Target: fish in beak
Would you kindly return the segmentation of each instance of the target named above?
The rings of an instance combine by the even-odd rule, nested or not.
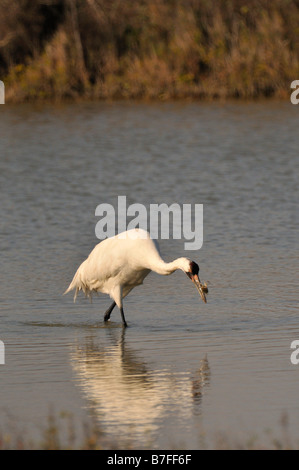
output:
[[[206,294],[208,294],[208,288],[206,283],[202,284],[198,276],[199,268],[199,266],[194,261],[190,261],[190,269],[191,270],[186,273],[195,285],[204,303],[208,303],[207,302]]]
[[[193,275],[191,275],[191,279],[192,281],[195,285],[204,303],[208,303],[207,302],[206,294],[208,294],[208,288],[206,284],[207,283],[202,284],[199,279],[197,274]]]

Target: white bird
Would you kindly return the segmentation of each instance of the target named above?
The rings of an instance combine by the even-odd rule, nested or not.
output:
[[[199,292],[203,301],[207,302],[205,294],[209,292],[206,283],[202,284],[198,278],[199,266],[193,261],[182,257],[168,263],[162,260],[157,242],[150,238],[149,233],[141,229],[133,229],[106,239],[96,245],[87,258],[79,267],[71,283],[65,293],[75,289],[74,302],[80,289],[89,297],[95,292],[101,292],[109,295],[114,301],[104,315],[104,322],[109,321],[112,310],[117,305],[120,310],[123,326],[127,326],[123,309],[123,300],[135,286],[141,285],[148,274],[152,271],[162,275],[168,275],[179,269],[185,272],[195,285]]]

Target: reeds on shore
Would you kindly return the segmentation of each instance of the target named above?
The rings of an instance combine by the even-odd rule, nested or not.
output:
[[[148,436],[144,435],[144,441],[149,443],[145,446],[138,444],[128,435],[125,444],[107,437],[95,417],[91,415],[81,426],[76,423],[71,413],[63,412],[58,414],[50,410],[46,421],[40,424],[38,437],[33,438],[27,430],[22,428],[14,421],[8,422],[5,430],[0,428],[0,450],[114,450],[151,449],[154,445],[148,441]],[[255,433],[247,434],[241,429],[238,437],[234,432],[226,431],[221,431],[209,436],[202,430],[198,437],[198,450],[299,450],[298,436],[293,434],[290,429],[288,415],[283,411],[275,433],[268,429],[264,430],[258,429]],[[169,442],[169,450],[185,449],[184,445]]]
[[[291,82],[299,77],[299,0],[214,0],[75,0],[3,0],[0,4],[0,77],[6,84],[6,102],[18,102],[38,100],[57,100],[83,98],[92,99],[118,99],[235,98],[284,97],[289,96]]]

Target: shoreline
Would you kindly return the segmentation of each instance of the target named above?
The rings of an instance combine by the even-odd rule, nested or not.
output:
[[[253,0],[250,7],[241,0],[233,0],[228,10],[226,1],[197,3],[190,0],[182,1],[151,0],[117,3],[100,0],[89,2],[82,0],[58,0],[44,7],[37,0],[31,1],[24,16],[21,0],[12,0],[13,6],[10,10],[0,5],[0,78],[6,85],[6,103],[16,102],[86,100],[144,100],[148,101],[189,100],[195,101],[236,99],[285,98],[289,95],[291,82],[299,78],[299,50],[298,33],[299,9],[295,0],[290,0],[287,10],[281,0],[273,0],[270,5],[266,0]]]
[[[160,98],[136,98],[132,97],[120,98],[93,98],[84,96],[80,96],[72,98],[62,98],[34,99],[30,100],[28,99],[17,101],[9,98],[5,100],[5,105],[9,106],[28,105],[33,105],[40,106],[44,105],[49,106],[60,106],[80,104],[130,104],[138,105],[173,104],[218,104],[222,105],[229,104],[254,104],[291,103],[290,100],[291,90],[289,94],[287,92],[283,95],[267,97],[263,96],[254,98],[236,98],[232,97],[222,98],[213,98],[209,97],[197,98],[191,97],[162,99]]]

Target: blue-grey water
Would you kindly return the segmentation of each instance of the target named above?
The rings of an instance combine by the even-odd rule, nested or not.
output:
[[[57,414],[63,442],[67,434],[66,415],[71,416],[78,447],[85,424],[92,417],[101,428],[107,447],[164,449],[178,447],[187,449],[212,448],[252,441],[253,437],[267,445],[287,431],[280,423],[288,421],[288,437],[298,442],[299,420],[299,366],[291,362],[291,342],[299,338],[298,279],[298,202],[299,198],[298,121],[299,108],[289,103],[264,102],[260,103],[156,103],[107,103],[52,106],[2,106],[0,133],[1,259],[0,272],[0,340],[5,344],[5,364],[1,365],[0,432],[5,436],[19,432],[38,443],[50,413]],[[123,331],[119,312],[115,309],[108,325],[103,324],[103,314],[111,300],[105,295],[94,298],[92,305],[81,295],[74,305],[72,295],[62,296],[79,265],[99,241],[95,235],[95,209],[101,202],[116,206],[119,194],[127,196],[127,204],[140,203],[148,207],[153,203],[203,204],[204,222],[204,241],[201,250],[185,252],[183,240],[160,240],[160,249],[166,261],[186,255],[200,264],[200,278],[209,281],[208,303],[204,305],[192,283],[181,271],[165,278],[151,272],[143,286],[134,289],[124,302],[128,328]]]

